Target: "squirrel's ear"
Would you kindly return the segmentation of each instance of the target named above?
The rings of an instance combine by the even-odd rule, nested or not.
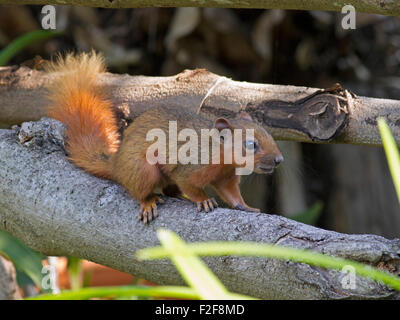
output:
[[[253,121],[252,116],[251,118],[250,114],[245,111],[241,111],[237,114],[237,118],[241,119],[250,120],[248,121]]]
[[[223,118],[217,118],[214,123],[214,126],[218,131],[222,131],[224,129],[232,129],[232,125],[231,124],[227,119]]]

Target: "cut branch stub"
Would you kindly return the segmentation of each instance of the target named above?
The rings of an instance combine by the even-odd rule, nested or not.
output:
[[[278,100],[265,100],[258,104],[250,103],[246,106],[246,111],[250,113],[257,120],[269,127],[286,128],[305,134],[314,141],[327,141],[331,140],[339,134],[345,126],[348,120],[348,112],[351,101],[351,97],[350,93],[339,85],[333,87],[328,89],[319,90],[314,93],[294,102]]]

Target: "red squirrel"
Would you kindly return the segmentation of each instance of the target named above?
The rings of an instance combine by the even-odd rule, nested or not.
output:
[[[259,173],[271,173],[283,158],[272,137],[266,130],[252,120],[249,114],[242,112],[233,118],[220,117],[213,121],[183,108],[174,106],[150,109],[135,118],[120,138],[117,122],[112,103],[102,87],[97,84],[98,76],[106,71],[104,60],[100,54],[93,53],[68,54],[64,57],[59,56],[55,62],[48,64],[47,72],[56,72],[55,79],[49,86],[49,98],[51,102],[47,115],[64,123],[66,130],[66,150],[71,161],[77,166],[94,175],[115,181],[122,185],[140,204],[138,219],[146,224],[158,216],[157,203],[164,202],[153,190],[159,187],[166,196],[182,197],[184,196],[196,204],[199,211],[209,212],[218,206],[214,198],[208,197],[203,188],[207,185],[213,187],[222,200],[235,209],[247,211],[260,211],[245,204],[239,189],[240,176],[236,174],[235,169],[244,166],[233,160],[230,164],[223,163],[190,164],[174,163],[149,163],[146,157],[147,150],[153,142],[146,140],[146,135],[151,129],[160,128],[168,134],[170,121],[176,121],[178,130],[189,128],[200,134],[201,129],[233,130],[238,129],[254,129],[254,137],[249,140],[244,135],[243,151],[252,152],[254,163],[254,172]],[[224,159],[224,144],[221,137],[220,157]]]

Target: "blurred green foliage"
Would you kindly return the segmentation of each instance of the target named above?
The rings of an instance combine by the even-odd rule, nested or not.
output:
[[[296,221],[310,225],[315,225],[317,221],[321,215],[323,207],[323,203],[320,201],[318,201],[304,211],[291,216],[289,217],[292,219]]]
[[[396,144],[396,142],[393,136],[387,123],[383,118],[378,118],[378,125],[382,139],[383,146],[385,151],[388,162],[389,167],[392,177],[393,182],[396,190],[399,201],[400,203],[400,154]]]
[[[6,65],[10,60],[12,58],[22,50],[31,44],[39,41],[51,38],[58,36],[62,34],[61,32],[56,32],[45,30],[36,30],[25,34],[15,39],[6,47],[0,51],[0,66]]]
[[[17,272],[17,277],[18,285],[22,287],[33,282],[41,288],[43,275],[42,271],[43,266],[42,262],[46,257],[30,248],[17,239],[5,232],[0,230],[0,252],[7,256],[14,264]]]

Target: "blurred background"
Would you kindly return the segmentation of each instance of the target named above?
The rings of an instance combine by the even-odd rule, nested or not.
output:
[[[356,30],[344,30],[341,26],[342,14],[334,12],[266,10],[245,10],[202,8],[157,8],[112,10],[108,9],[58,6],[57,11],[57,30],[63,33],[50,39],[35,42],[13,57],[7,64],[24,64],[39,68],[35,55],[47,59],[59,51],[87,51],[93,48],[104,53],[110,72],[135,75],[164,76],[177,74],[185,69],[204,68],[218,74],[242,81],[326,88],[337,82],[358,95],[386,98],[400,99],[400,18],[368,14],[356,14]],[[242,185],[246,202],[251,206],[260,207],[263,212],[282,215],[326,229],[347,233],[371,233],[391,238],[400,237],[400,215],[398,202],[382,148],[350,145],[318,145],[281,141],[279,145],[285,158],[277,173],[269,177],[253,175],[245,178]],[[0,7],[0,50],[19,37],[32,31],[41,29],[41,6]],[[105,268],[86,262],[82,265],[92,272],[105,272]],[[65,260],[60,259],[61,273],[67,269]],[[121,275],[125,282],[133,281],[130,276]],[[112,273],[111,278],[116,280],[120,275]]]

